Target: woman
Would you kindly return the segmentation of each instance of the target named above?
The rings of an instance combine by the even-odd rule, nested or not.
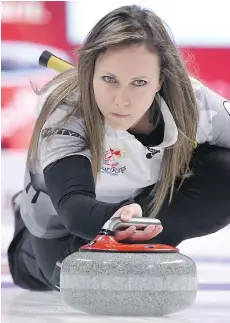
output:
[[[149,226],[142,232],[132,226],[126,230],[116,231],[116,240],[132,243],[162,243],[176,246],[183,240],[215,232],[226,226],[230,219],[230,130],[229,102],[189,76],[177,49],[160,18],[150,11],[134,6],[126,6],[114,10],[99,21],[89,34],[79,52],[78,66],[61,74],[43,89],[40,95],[41,112],[36,123],[29,148],[24,190],[14,198],[15,228],[14,238],[8,250],[10,269],[15,283],[21,287],[33,290],[51,290],[57,288],[59,277],[55,270],[55,265],[97,235],[104,224],[114,215],[128,221],[133,216],[156,217],[161,220],[162,226]]]

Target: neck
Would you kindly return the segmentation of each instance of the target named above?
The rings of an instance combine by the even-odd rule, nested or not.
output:
[[[154,128],[153,124],[149,122],[149,111],[150,113],[149,109],[142,117],[138,122],[128,129],[128,132],[132,134],[142,134],[149,135],[154,129]]]

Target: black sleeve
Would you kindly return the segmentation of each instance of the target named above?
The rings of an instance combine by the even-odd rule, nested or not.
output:
[[[130,204],[135,202],[132,199],[124,200],[118,203],[107,203],[96,200],[95,189],[91,165],[89,160],[84,156],[78,155],[74,155],[62,159],[48,166],[44,170],[44,177],[48,193],[55,208],[58,214],[61,218],[66,228],[69,232],[82,238],[88,240],[94,239],[103,226],[113,215],[120,207]]]

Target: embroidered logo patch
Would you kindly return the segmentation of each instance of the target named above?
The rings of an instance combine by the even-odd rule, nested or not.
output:
[[[225,109],[229,115],[230,117],[230,101],[225,101],[224,100],[223,105]]]
[[[122,167],[120,164],[121,160],[128,158],[127,150],[123,149],[111,148],[105,152],[104,155],[104,160],[102,168],[102,173],[105,173],[114,176],[116,176],[120,173],[124,173],[126,169],[126,166],[122,165]]]

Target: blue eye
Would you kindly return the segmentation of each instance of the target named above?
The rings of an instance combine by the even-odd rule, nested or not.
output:
[[[102,78],[105,82],[110,83],[115,83],[116,82],[114,78],[115,77],[107,76],[103,76]]]
[[[147,82],[143,80],[137,80],[133,82],[135,86],[140,86],[138,87],[143,86],[147,83]]]

